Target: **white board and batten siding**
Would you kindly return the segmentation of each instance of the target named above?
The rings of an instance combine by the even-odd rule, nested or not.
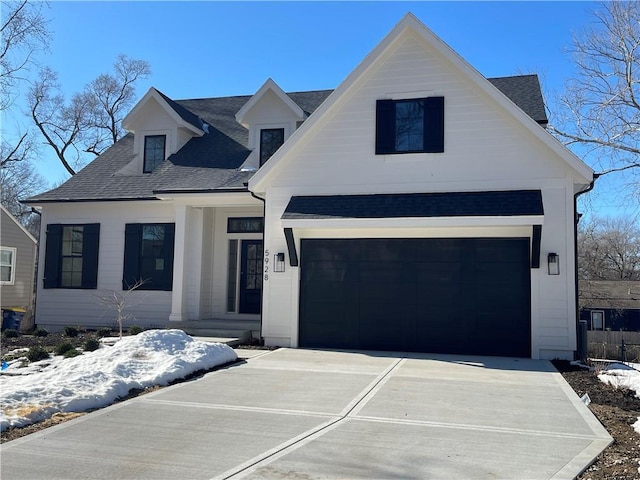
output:
[[[572,239],[568,234],[573,231],[574,172],[553,150],[534,135],[529,128],[543,128],[533,123],[527,127],[498,104],[471,80],[452,67],[435,49],[415,35],[407,35],[382,57],[382,61],[360,77],[329,108],[321,118],[278,161],[282,162],[265,184],[267,207],[265,247],[272,253],[286,250],[281,217],[291,197],[295,195],[318,195],[511,190],[530,189],[541,190],[545,212],[543,221],[540,270],[532,269],[532,357],[537,358],[569,357],[576,348]],[[445,98],[445,152],[432,154],[375,155],[375,109],[377,99],[419,98],[440,95]],[[377,229],[342,229],[294,230],[299,254],[300,237],[319,238],[423,237],[462,236],[531,236],[532,227],[508,227],[500,224],[475,227],[466,218],[439,228],[437,219],[427,221],[420,219],[413,228]],[[287,267],[286,272],[272,275],[265,285],[263,335],[268,343],[297,346],[298,269]],[[547,252],[559,253],[562,275],[550,277],[545,270]]]

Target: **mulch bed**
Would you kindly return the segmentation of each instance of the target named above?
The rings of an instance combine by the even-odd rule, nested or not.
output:
[[[640,480],[640,436],[632,427],[640,415],[640,399],[636,397],[634,392],[626,389],[616,389],[600,381],[597,377],[597,373],[573,365],[565,361],[553,361],[554,365],[573,389],[580,396],[587,393],[591,400],[590,409],[615,440],[578,479],[583,480]],[[76,346],[82,346],[88,338],[98,338],[94,332],[84,332],[75,337],[67,337],[62,334],[50,334],[45,337],[21,335],[17,338],[3,339],[1,351],[3,357],[9,350],[34,346],[52,348],[62,342],[69,342]],[[0,443],[4,443],[58,424],[83,414],[59,414],[48,420],[22,428],[9,429],[0,434]],[[147,391],[132,392],[127,398],[147,393]],[[194,373],[190,379],[208,373],[203,371]],[[147,390],[152,391],[159,387]]]
[[[578,479],[583,480],[636,480],[640,478],[640,436],[631,426],[640,418],[640,400],[635,396],[635,392],[627,389],[616,389],[598,380],[596,372],[573,366],[566,362],[553,361],[554,365],[577,394],[581,396],[587,393],[591,400],[590,409],[614,439],[614,443],[602,452],[591,466],[586,469]]]

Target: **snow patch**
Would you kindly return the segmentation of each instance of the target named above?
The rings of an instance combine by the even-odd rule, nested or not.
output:
[[[114,345],[68,359],[57,357],[47,360],[48,364],[37,373],[15,376],[8,375],[0,377],[0,432],[12,427],[25,426],[48,418],[58,412],[79,412],[107,406],[133,389],[142,389],[158,385],[162,386],[202,369],[207,369],[237,360],[235,350],[225,344],[197,341],[180,330],[149,330],[135,336],[125,337]]]

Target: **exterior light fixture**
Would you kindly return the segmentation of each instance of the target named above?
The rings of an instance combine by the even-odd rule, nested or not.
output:
[[[556,253],[549,253],[548,256],[548,274],[551,275],[558,275],[560,274],[559,265],[559,255]]]
[[[274,272],[284,272],[285,270],[285,255],[283,252],[279,252],[274,255]]]

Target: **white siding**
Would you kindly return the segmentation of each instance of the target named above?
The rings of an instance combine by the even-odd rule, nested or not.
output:
[[[287,251],[280,219],[292,195],[435,192],[537,189],[542,191],[545,212],[543,221],[540,270],[532,269],[532,354],[534,358],[553,356],[571,357],[576,347],[573,275],[573,174],[568,165],[530,131],[528,127],[517,121],[473,82],[460,74],[433,49],[417,36],[407,35],[394,51],[388,51],[377,69],[357,79],[353,85],[315,125],[280,160],[283,164],[273,172],[266,185],[267,204],[266,245],[270,252]],[[375,100],[425,97],[442,95],[445,99],[445,152],[434,154],[375,155]],[[285,273],[271,275],[266,284],[263,315],[263,334],[267,343],[296,346],[298,331],[298,269],[287,266]],[[386,229],[294,229],[299,248],[299,238],[351,237],[356,238],[386,237],[531,236],[532,227],[473,226],[461,219],[458,227],[426,227]],[[550,251],[560,254],[561,276],[547,275],[547,255]]]
[[[100,304],[100,295],[110,291],[122,292],[123,259],[125,223],[153,223],[174,221],[174,209],[172,205],[159,202],[103,202],[101,203],[82,203],[58,205],[48,205],[43,209],[40,257],[44,262],[46,239],[46,225],[54,223],[70,224],[89,223],[100,223],[100,238],[98,272],[98,286],[96,290],[62,289],[42,289],[42,280],[44,268],[39,268],[36,322],[39,326],[52,329],[60,329],[66,325],[85,326],[115,325],[115,313]],[[171,292],[145,291],[135,291],[130,294],[130,311],[136,318],[127,323],[145,326],[164,326],[167,322],[171,307]]]

